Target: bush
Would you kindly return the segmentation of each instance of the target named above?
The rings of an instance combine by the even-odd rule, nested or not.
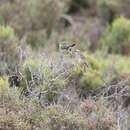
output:
[[[102,53],[100,53],[100,55],[99,53],[97,57],[96,57],[98,61],[100,64],[100,69],[98,70],[102,70],[102,76],[105,82],[106,83],[110,84],[113,80],[120,80],[120,78],[123,79],[129,79],[130,77],[129,69],[130,67],[130,62],[129,57],[116,54],[112,54],[104,57]],[[124,64],[125,62],[125,66]]]
[[[0,128],[6,130],[18,130],[16,129],[23,130],[23,129],[26,130],[31,129],[31,126],[26,119],[26,115],[27,114],[24,114],[28,112],[23,111],[25,107],[25,105],[23,101],[19,99],[19,94],[18,94],[16,89],[12,88],[13,89],[9,88],[9,87],[7,78],[0,78],[0,101],[1,105],[0,110],[0,117],[1,115],[0,122]]]
[[[1,15],[4,19],[5,23],[7,23],[12,26],[19,35],[20,36],[22,37],[25,33],[33,30],[34,31],[38,30],[45,29],[48,37],[49,37],[52,31],[56,26],[60,17],[64,11],[64,7],[59,0],[58,1],[54,0],[48,0],[50,1],[42,0],[38,0],[37,2],[34,0],[27,0],[29,1],[24,0],[23,1],[19,1],[7,2],[1,5],[0,8],[0,17]]]
[[[7,94],[9,89],[9,86],[7,77],[2,77],[4,78],[0,78],[0,95],[5,94]]]
[[[4,19],[1,15],[0,18],[0,25],[4,25]]]
[[[0,29],[0,54],[1,52],[0,56],[1,62],[6,63],[8,67],[8,69],[12,69],[14,70],[16,65],[18,64],[18,39],[14,32],[14,31],[11,27],[7,26],[2,26],[1,24]]]
[[[42,47],[46,47],[45,46],[47,43],[47,38],[46,33],[43,29],[42,31],[34,31],[28,34],[27,38],[27,42],[30,46],[31,44],[32,49],[37,49]]]
[[[81,55],[85,55],[84,58],[86,59],[78,59],[78,57],[75,59],[67,57],[62,61],[63,66],[61,66],[58,68],[53,67],[55,66],[53,62],[52,64],[52,68],[49,67],[45,61],[45,63],[40,61],[41,60],[27,60],[24,65],[23,68],[23,74],[28,84],[28,88],[30,86],[30,82],[33,82],[33,85],[40,89],[41,95],[40,95],[42,100],[48,103],[50,103],[54,101],[56,102],[61,92],[67,88],[69,88],[69,82],[71,85],[71,81],[76,80],[76,86],[77,92],[79,91],[86,92],[89,90],[93,90],[98,89],[98,88],[103,86],[104,84],[102,77],[103,73],[103,68],[101,68],[101,64],[90,54],[82,54],[81,52]],[[85,64],[89,63],[89,67]],[[59,63],[54,63],[57,64]]]
[[[60,18],[63,13],[64,13],[66,2],[57,0],[47,0],[49,1],[43,0],[39,0],[36,2],[35,0],[31,0],[25,1],[27,0],[20,1],[16,1],[18,0],[10,2],[10,1],[4,3],[0,5],[0,17],[2,18],[2,22],[4,22],[4,24],[7,24],[13,27],[17,33],[21,38],[27,32],[41,30],[41,29],[45,29],[48,37],[50,36],[52,31],[55,29],[58,24]]]
[[[100,97],[100,99],[95,100],[90,97],[86,99],[82,102],[81,103],[81,109],[84,113],[84,115],[85,113],[88,120],[88,129],[93,129],[98,130],[96,129],[105,130],[112,130],[117,128],[115,114],[111,109],[110,105],[107,104],[107,102],[105,102],[105,100]]]
[[[10,13],[14,13],[14,8],[13,3],[12,5],[9,1],[5,1],[7,2],[2,2],[4,3],[0,4],[0,16],[3,24],[4,23],[5,24],[9,22],[10,21],[8,21],[11,17]]]
[[[36,3],[35,0],[33,1],[29,1],[28,11],[32,19],[33,28],[36,29],[46,28],[47,34],[47,36],[49,36],[56,25],[60,17],[62,10],[59,3],[60,3],[60,1],[52,0],[48,1],[44,0],[45,1],[39,0]]]
[[[82,129],[87,130],[87,120],[83,117],[85,116],[83,116],[77,112],[73,113],[69,111],[65,111],[63,107],[59,105],[54,105],[56,106],[52,106],[48,107],[47,111],[45,112],[44,113],[45,118],[44,119],[46,122],[47,128],[53,130],[61,129],[64,128],[65,130],[69,130]]]
[[[79,81],[79,85],[81,90],[82,88],[82,91],[91,90],[95,90],[99,88],[99,87],[103,87],[104,84],[101,73],[98,71],[90,69],[88,69],[87,72],[83,73],[83,74],[80,80]]]
[[[97,59],[91,54],[85,53],[84,55],[86,59],[90,65],[93,70],[97,70],[101,69],[101,66]]]
[[[61,91],[65,88],[68,82],[62,74],[55,72],[56,70],[51,69],[51,68],[46,61],[42,62],[39,60],[34,60],[30,59],[32,60],[27,60],[23,66],[23,74],[25,81],[26,79],[27,84],[22,85],[22,80],[20,86],[25,90],[23,91],[29,90],[33,93],[36,90],[38,90],[38,94],[43,93],[40,98],[45,98],[42,100],[46,100],[47,103],[50,103],[54,101],[57,101],[58,96]]]
[[[107,22],[111,23],[114,19],[117,14],[118,16],[118,14],[120,10],[120,0],[119,1],[117,0],[108,0],[110,1],[104,0],[98,0],[97,3],[97,7],[98,15],[106,22]]]
[[[129,58],[125,56],[115,55],[109,55],[104,57],[102,53],[96,53],[94,58],[94,56],[92,54],[84,53],[84,55],[86,58],[85,60],[89,63],[89,67],[84,68],[79,62],[75,70],[72,74],[72,79],[76,79],[76,91],[82,95],[88,95],[86,94],[90,91],[94,91],[99,89],[105,86],[110,84],[114,82],[112,81],[118,81],[122,79],[129,79],[130,77],[129,69],[130,65]],[[125,67],[124,65],[125,62]]]
[[[114,56],[112,55],[108,57],[107,60],[108,63],[106,64],[109,64],[111,60],[111,62],[112,62],[116,61],[114,66],[113,66],[115,69],[117,74],[116,78],[117,76],[117,78],[120,77],[124,79],[129,79],[130,77],[130,72],[129,74],[130,66],[130,62],[129,57],[117,55]],[[125,62],[125,66],[124,64]],[[104,60],[105,62],[105,59]]]
[[[109,53],[113,53],[128,54],[130,53],[129,40],[130,42],[130,21],[127,19],[123,17],[119,17],[121,18],[117,18],[112,24],[112,26],[109,26],[106,30],[104,34],[101,38],[101,42],[100,40],[101,44],[103,50],[104,49]]]
[[[83,63],[87,62],[88,64],[88,66],[83,66],[82,64],[78,63],[78,64],[75,71],[73,72],[72,77],[73,78],[75,78],[77,83],[76,87],[76,91],[82,95],[83,95],[89,91],[91,91],[95,90],[104,86],[104,82],[103,78],[104,70],[106,66],[104,68],[103,65],[97,60],[96,59],[92,54],[85,53],[82,55],[86,56],[83,58],[85,58]]]

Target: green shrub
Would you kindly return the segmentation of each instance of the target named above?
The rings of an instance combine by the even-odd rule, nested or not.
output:
[[[27,130],[31,129],[31,126],[26,119],[27,110],[26,108],[26,112],[25,110],[24,112],[26,105],[21,99],[20,101],[19,95],[16,89],[14,88],[9,88],[8,79],[6,78],[0,78],[0,102],[2,105],[2,107],[0,109],[0,117],[1,115],[0,122],[0,127],[1,129],[10,130],[17,130],[17,129],[22,130],[24,130],[22,129]]]
[[[130,79],[130,72],[129,74],[130,68],[130,62],[129,57],[125,56],[117,55],[108,55],[107,57],[103,57],[101,52],[100,54],[96,55],[95,58],[92,55],[88,54],[84,54],[87,55],[85,60],[88,60],[88,63],[90,63],[90,67],[83,70],[82,66],[78,65],[78,66],[75,72],[74,73],[73,78],[74,76],[74,74],[78,84],[77,84],[76,88],[78,92],[81,92],[81,95],[85,93],[90,90],[95,90],[102,87],[107,84],[111,84],[114,81],[122,79]],[[89,58],[87,58],[87,57],[91,57]],[[125,62],[125,66],[124,64]]]
[[[0,25],[3,25],[4,23],[4,19],[1,15],[0,17]]]
[[[62,15],[64,8],[61,4],[61,2],[56,0],[48,0],[50,1],[42,0],[37,0],[39,1],[31,0],[27,0],[29,1],[24,0],[22,1],[16,1],[9,5],[14,9],[12,9],[12,13],[13,17],[9,17],[7,23],[8,21],[9,25],[13,26],[18,34],[21,36],[22,36],[29,30],[37,31],[38,30],[45,29],[48,37],[52,34],[51,33],[56,26],[59,20],[61,15]],[[6,16],[8,16],[7,14]]]
[[[95,90],[100,88],[107,84],[111,84],[115,79],[117,80],[121,78],[127,79],[130,78],[129,67],[130,67],[129,58],[125,56],[115,55],[109,55],[104,57],[102,53],[96,53],[94,57],[92,54],[84,53],[85,58],[86,56],[86,60],[89,64],[89,67],[87,67],[84,69],[82,65],[78,64],[77,67],[73,73],[71,78],[75,78],[77,82],[77,84],[76,89],[78,93],[81,92],[81,95],[85,93],[87,93],[88,90]],[[125,62],[125,67],[124,65]]]
[[[12,28],[8,26],[7,27],[3,26],[0,26],[0,38],[4,40],[8,39],[7,38],[11,39],[15,37],[15,36],[14,32]]]
[[[83,74],[80,80],[79,81],[80,89],[84,90],[82,91],[89,90],[93,90],[98,89],[98,88],[103,86],[104,84],[102,77],[102,76],[99,71],[94,70],[90,69],[88,69],[87,72],[83,73]]]
[[[29,5],[28,8],[29,10],[28,11],[32,19],[32,23],[34,28],[39,28],[37,29],[46,28],[48,37],[51,33],[53,28],[54,28],[58,21],[60,17],[62,11],[61,10],[60,4],[59,6],[60,1],[52,0],[48,1],[44,0],[45,1],[41,0],[38,0],[37,2],[34,0],[33,1],[31,0],[28,5]]]
[[[101,38],[101,42],[100,40],[102,48],[103,49],[110,53],[116,53],[125,54],[129,54],[130,50],[129,44],[130,38],[130,21],[127,19],[123,17],[119,17],[121,18],[117,18],[112,24],[112,26],[109,26],[106,30],[102,37]]]
[[[0,15],[4,24],[10,22],[8,20],[11,18],[10,13],[14,13],[14,8],[13,4],[12,4],[8,1],[9,2],[5,2],[1,4],[0,5]]]
[[[113,79],[118,79],[123,76],[126,79],[130,77],[130,72],[129,74],[130,68],[130,62],[129,57],[115,54],[109,54],[106,58],[106,55],[104,58],[102,53],[101,53],[99,54],[98,54],[96,58],[97,58],[97,59],[100,64],[100,69],[98,70],[102,70],[102,73],[104,81],[109,84],[109,82],[110,84],[112,80],[113,82]],[[125,66],[124,64],[125,62]]]
[[[77,66],[73,73],[72,72],[72,77],[70,78],[75,78],[77,82],[76,89],[78,93],[81,92],[81,95],[85,93],[90,90],[91,92],[91,90],[95,90],[99,88],[104,86],[103,75],[105,67],[103,67],[103,65],[91,54],[85,53],[83,54],[85,57],[83,64],[82,62],[81,64],[76,62]],[[88,66],[85,65],[84,63],[86,63],[84,62],[88,63]],[[84,64],[84,67],[83,65]]]
[[[116,66],[118,73],[123,74],[124,73],[125,74],[129,74],[130,68],[130,63],[129,58],[125,57],[120,57],[117,59],[118,61],[116,64]],[[125,62],[125,66],[124,64]]]
[[[36,87],[37,85],[37,88],[42,84],[43,70],[42,71],[43,67],[40,60],[37,60],[27,59],[23,65],[22,68],[22,74],[23,76],[21,82],[20,80],[19,89],[20,93],[23,94],[25,92],[32,91],[31,89],[33,89],[30,87]],[[31,86],[30,82],[32,82],[34,86]]]
[[[3,94],[7,94],[9,89],[9,86],[7,77],[2,77],[4,78],[0,78],[0,95]]]
[[[15,67],[18,63],[18,39],[14,32],[14,31],[11,27],[7,26],[2,26],[1,24],[0,29],[0,50],[1,54],[0,56],[1,62],[6,63],[9,69],[14,69]]]
[[[66,130],[73,130],[77,129],[78,130],[80,129],[87,130],[87,121],[84,117],[84,116],[81,115],[77,112],[73,113],[68,111],[65,111],[63,107],[59,105],[54,105],[56,106],[52,106],[48,107],[47,111],[45,112],[44,113],[44,122],[46,122],[47,128],[51,130],[55,130],[64,128]]]
[[[65,88],[66,88],[68,82],[63,75],[59,73],[58,75],[56,74],[54,70],[51,69],[47,62],[43,62],[39,60],[29,59],[31,60],[27,60],[23,66],[23,74],[27,82],[28,83],[23,85],[21,83],[21,87],[24,89],[27,89],[27,85],[28,84],[29,87],[29,82],[32,81],[40,91],[42,93],[46,93],[46,97],[45,95],[44,100],[47,100],[49,103],[53,101],[56,101],[60,92]]]
[[[110,56],[105,60],[105,59],[103,60],[108,62],[107,64],[109,65],[110,61],[114,63],[115,61],[114,67],[117,73],[117,76],[124,76],[124,78],[128,79],[126,78],[130,78],[130,72],[129,74],[130,68],[130,61],[129,57],[125,56],[116,55],[112,55]],[[124,64],[125,62],[125,66]]]
[[[93,70],[99,70],[100,68],[101,67],[99,62],[97,61],[99,60],[95,60],[97,59],[93,56],[92,55],[92,54],[85,53],[84,55],[86,59],[90,65]]]
[[[27,81],[32,80],[33,79],[33,75],[37,75],[41,77],[42,79],[42,76],[46,76],[43,78],[49,79],[53,77],[53,73],[49,66],[44,62],[40,61],[42,60],[34,59],[27,59],[23,65],[24,76],[26,77]]]
[[[106,22],[110,22],[111,23],[120,10],[120,4],[121,6],[120,1],[121,0],[108,0],[110,1],[106,0],[97,0],[97,7],[98,15]]]
[[[47,0],[49,1],[44,0],[40,0],[34,1],[36,0],[30,0],[26,1],[26,0],[19,1],[15,0],[17,1],[9,2],[9,1],[4,3],[0,5],[0,17],[1,15],[4,20],[4,23],[12,26],[19,35],[21,38],[26,32],[33,31],[31,30],[35,31],[43,29],[45,29],[48,37],[50,36],[52,31],[56,28],[56,25],[58,25],[58,22],[65,9],[65,2],[58,0]]]
[[[45,46],[47,43],[47,37],[45,31],[35,31],[31,32],[30,34],[28,34],[27,38],[27,42],[30,46],[31,44],[32,49],[37,49],[42,47],[46,47]]]

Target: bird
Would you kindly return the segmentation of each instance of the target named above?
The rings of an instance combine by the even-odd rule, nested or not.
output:
[[[71,59],[73,59],[73,61],[76,61],[81,67],[82,65],[82,69],[85,70],[85,69],[90,67],[90,65],[87,60],[83,53],[79,50],[78,49],[74,49],[72,51],[72,47],[73,48],[76,46],[76,43],[73,43],[64,41],[59,44],[59,48],[61,55],[61,61],[65,61],[62,59],[67,56]]]
[[[76,43],[72,43],[65,41],[63,41],[59,43],[59,49],[62,50],[71,51],[72,48],[76,46]]]
[[[62,62],[64,58],[68,57],[69,58],[73,57],[73,52],[72,47],[73,49],[76,45],[76,43],[66,41],[62,41],[59,43],[59,46],[60,58]]]
[[[70,49],[76,45],[75,43],[70,45],[65,45],[61,46],[61,48],[59,49],[66,50],[72,50]]]

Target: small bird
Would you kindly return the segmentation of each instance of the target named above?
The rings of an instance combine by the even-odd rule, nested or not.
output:
[[[86,58],[80,50],[76,50],[72,48],[76,46],[76,43],[69,43],[65,41],[64,41],[59,44],[59,49],[61,56],[60,54],[61,60],[62,62],[65,57],[69,57],[70,58],[74,60],[72,61],[75,61],[81,66],[84,71],[85,69],[90,67],[90,65],[87,60]]]
[[[77,45],[74,43],[71,44],[66,42],[61,42],[59,45],[59,49],[62,50],[66,50],[71,51],[71,49],[75,46]]]
[[[63,41],[59,43],[59,46],[60,58],[62,62],[64,58],[69,57],[73,57],[73,52],[72,48],[73,48],[77,45],[75,43],[71,43],[70,41],[70,43],[66,41]]]
[[[61,49],[64,50],[69,50],[76,45],[75,42],[74,44],[63,46],[61,46]]]

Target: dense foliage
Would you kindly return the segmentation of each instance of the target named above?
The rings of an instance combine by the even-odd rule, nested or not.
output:
[[[130,52],[130,0],[0,0],[0,130],[129,130],[130,114],[130,60],[129,56]]]

